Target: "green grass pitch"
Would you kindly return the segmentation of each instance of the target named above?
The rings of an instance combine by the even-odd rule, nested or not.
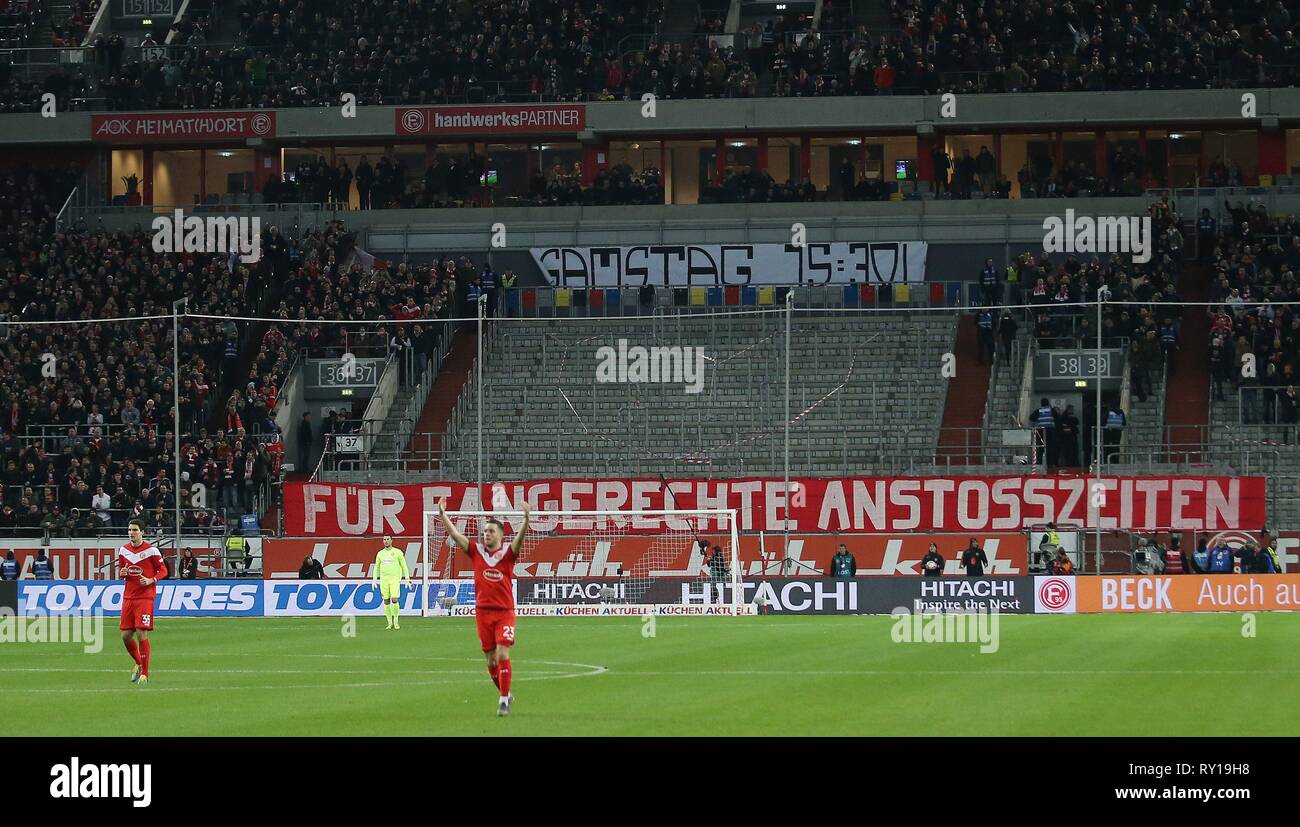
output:
[[[471,619],[405,619],[401,631],[385,631],[383,617],[357,617],[355,637],[344,636],[342,619],[161,619],[153,637],[152,684],[142,688],[129,683],[130,663],[110,617],[102,652],[86,655],[76,643],[0,643],[0,703],[15,713],[0,717],[0,735],[122,735],[124,714],[137,712],[163,735],[477,736],[482,735],[1300,735],[1300,706],[1283,702],[1300,691],[1300,614],[1258,614],[1253,637],[1244,637],[1242,614],[1002,616],[999,651],[982,655],[975,644],[894,643],[891,618],[876,616],[657,618],[653,638],[644,637],[640,618],[521,618],[514,655],[514,715],[495,717],[496,692],[486,673]]]

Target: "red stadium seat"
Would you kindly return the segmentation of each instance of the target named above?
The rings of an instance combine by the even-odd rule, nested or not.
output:
[[[535,309],[537,303],[536,288],[523,288],[523,307],[527,310]]]

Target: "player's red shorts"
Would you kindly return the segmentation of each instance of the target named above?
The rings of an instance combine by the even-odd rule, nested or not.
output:
[[[487,652],[498,646],[512,646],[515,641],[515,613],[513,609],[496,609],[479,607],[476,611],[477,628],[483,652]]]
[[[135,629],[152,630],[154,618],[154,599],[124,599],[121,612],[120,629],[125,630]]]

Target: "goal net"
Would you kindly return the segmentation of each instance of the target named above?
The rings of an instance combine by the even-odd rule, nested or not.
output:
[[[753,614],[753,609],[744,605],[736,510],[586,511],[533,511],[528,530],[514,567],[516,612],[531,615]],[[472,615],[467,582],[473,579],[473,561],[455,546],[436,511],[424,513],[424,539],[418,576],[423,580],[421,615]],[[496,518],[504,525],[504,542],[510,543],[523,523],[520,511],[447,511],[451,523],[470,541],[479,541],[485,521]]]

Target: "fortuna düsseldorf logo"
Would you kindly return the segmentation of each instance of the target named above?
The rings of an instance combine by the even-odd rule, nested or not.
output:
[[[256,134],[261,135],[269,134],[271,127],[271,120],[269,116],[265,114],[258,114],[253,117],[250,123],[252,131]]]
[[[422,131],[425,125],[425,117],[422,111],[417,109],[413,109],[405,112],[402,117],[403,127],[409,132],[418,132]]]
[[[1068,580],[1061,578],[1052,578],[1043,582],[1039,588],[1039,600],[1042,606],[1050,610],[1059,610],[1068,606],[1071,598],[1071,586]]]

